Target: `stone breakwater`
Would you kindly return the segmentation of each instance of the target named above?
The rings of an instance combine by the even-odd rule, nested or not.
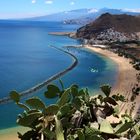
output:
[[[51,82],[59,78],[67,73],[73,69],[78,63],[78,59],[71,53],[62,49],[52,46],[51,47],[56,49],[68,55],[73,59],[73,63],[68,67],[62,71],[61,71],[56,74],[52,76],[48,79],[46,81],[42,81],[44,82],[38,84],[31,88],[20,93],[20,96],[23,97],[24,97],[33,93],[39,90],[50,83]],[[8,97],[10,96],[6,97],[2,99],[0,99],[0,104],[3,104],[8,102],[11,101],[10,97]]]

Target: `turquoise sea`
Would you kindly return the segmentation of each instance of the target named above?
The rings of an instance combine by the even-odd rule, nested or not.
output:
[[[32,87],[37,84],[47,79],[58,72],[59,72],[71,65],[72,61],[71,57],[64,53],[55,49],[50,47],[50,45],[66,50],[70,52],[75,55],[78,59],[78,65],[71,71],[62,77],[61,78],[65,84],[65,88],[69,86],[73,83],[77,83],[82,87],[88,87],[93,95],[99,91],[99,86],[102,84],[111,84],[112,86],[115,84],[117,73],[117,69],[116,64],[109,59],[105,57],[98,54],[94,53],[89,50],[83,48],[79,48],[71,47],[67,48],[66,46],[75,45],[79,45],[81,42],[78,40],[72,39],[65,36],[60,36],[48,35],[49,32],[74,31],[80,26],[76,25],[65,25],[61,23],[57,22],[44,22],[10,21],[0,21],[0,98],[8,96],[10,91],[14,89],[20,92]],[[9,104],[0,104],[0,129],[2,129],[16,126],[16,118],[17,114],[21,112],[14,104],[15,103],[10,102]],[[44,88],[29,96],[38,96],[44,100],[43,91],[44,93],[46,86]],[[46,101],[46,104],[54,103],[54,99],[50,101]],[[93,73],[92,69],[96,69],[98,71]],[[59,85],[57,80],[53,82]]]

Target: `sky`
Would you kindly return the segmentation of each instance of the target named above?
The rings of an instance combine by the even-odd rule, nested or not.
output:
[[[104,8],[123,9],[128,9],[134,11],[139,11],[140,13],[140,0],[0,0],[0,19],[17,18],[33,17],[43,15],[47,15],[52,13],[56,13],[62,11],[67,11],[75,9],[90,8],[95,8],[97,9]]]

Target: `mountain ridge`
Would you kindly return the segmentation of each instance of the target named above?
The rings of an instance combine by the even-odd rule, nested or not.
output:
[[[73,21],[73,25],[74,24],[79,22],[80,24],[84,23],[84,24],[88,23],[93,20],[97,19],[98,17],[104,13],[108,13],[107,12],[111,14],[121,14],[136,15],[140,15],[140,12],[132,12],[121,9],[114,9],[104,8],[100,9],[92,8],[88,9],[84,8],[86,9],[82,8],[84,9],[78,9],[69,11],[65,11],[52,14],[36,17],[30,18],[26,18],[25,20],[42,21],[58,21],[63,22],[69,24],[71,24],[70,20],[71,21]],[[82,22],[79,21],[82,20]]]
[[[119,14],[135,15],[140,15],[140,13],[138,12],[133,12],[122,9],[113,9],[103,8],[101,9],[100,9],[96,12],[89,14],[85,16],[80,17],[76,19],[72,19],[68,20],[65,21],[66,24],[80,24],[84,25],[91,22],[92,21],[96,19],[102,15],[102,14],[107,13],[120,15]]]
[[[95,40],[98,41],[96,40],[103,42],[118,41],[135,40],[139,39],[138,34],[136,34],[140,32],[140,17],[136,16],[129,15],[125,14],[119,15],[114,15],[108,13],[102,14],[99,18],[92,22],[82,27],[77,30],[76,37],[79,38],[85,39],[92,40],[92,42],[95,42]]]

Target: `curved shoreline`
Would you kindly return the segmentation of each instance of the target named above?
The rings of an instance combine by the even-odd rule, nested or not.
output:
[[[28,95],[34,92],[39,90],[51,82],[59,78],[73,69],[78,64],[78,60],[76,56],[75,56],[71,53],[62,49],[52,46],[51,47],[56,49],[68,55],[73,59],[73,63],[67,68],[62,71],[59,72],[47,79],[47,80],[40,83],[29,89],[22,92],[20,92],[20,96],[23,97]],[[10,101],[11,101],[10,97],[6,97],[2,99],[0,99],[0,104],[4,104],[9,102]]]
[[[120,114],[124,114],[126,110],[129,112],[131,112],[131,110],[133,102],[131,102],[132,89],[137,80],[136,81],[136,76],[137,72],[132,66],[130,63],[130,60],[123,57],[120,57],[116,54],[106,49],[102,49],[107,47],[103,46],[105,47],[99,45],[95,46],[96,47],[89,45],[85,45],[86,48],[99,54],[107,57],[111,59],[117,64],[118,68],[118,77],[116,83],[112,89],[112,94],[121,94],[126,97],[127,102],[121,103],[119,104],[120,108]],[[140,96],[137,96],[136,100],[135,101],[136,103],[135,108],[132,113],[132,115],[134,118],[136,114],[139,109]]]

